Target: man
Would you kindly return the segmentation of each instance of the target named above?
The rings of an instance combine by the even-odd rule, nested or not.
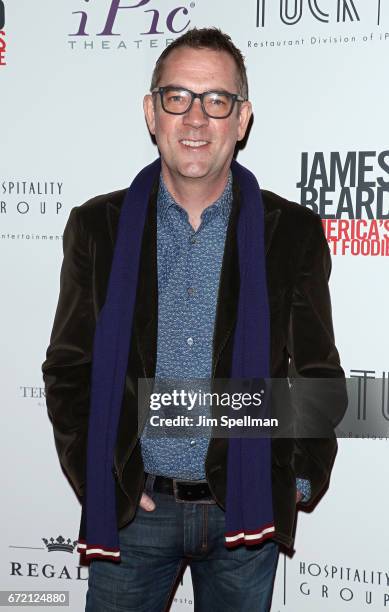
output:
[[[244,138],[252,113],[243,58],[228,36],[215,29],[190,30],[171,44],[160,56],[152,76],[151,93],[144,97],[146,123],[158,146],[161,159],[143,170],[128,189],[97,197],[72,211],[64,235],[64,258],[59,301],[44,370],[48,408],[61,464],[83,505],[79,547],[91,560],[87,611],[136,610],[165,610],[184,564],[190,564],[196,610],[264,611],[269,609],[280,544],[292,547],[297,502],[314,502],[324,492],[337,449],[333,429],[344,413],[345,397],[340,389],[325,414],[310,397],[309,411],[323,419],[331,434],[322,439],[276,439],[268,447],[266,441],[200,437],[196,438],[139,435],[137,380],[144,378],[200,379],[273,377],[285,380],[290,372],[300,377],[344,379],[334,341],[328,285],[330,255],[319,217],[309,210],[258,188],[255,177],[232,159],[237,142]]]

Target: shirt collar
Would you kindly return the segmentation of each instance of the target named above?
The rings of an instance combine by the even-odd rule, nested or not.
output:
[[[205,215],[209,215],[220,214],[225,224],[227,225],[232,205],[233,194],[232,185],[232,173],[230,169],[227,182],[224,190],[220,197],[212,204],[207,207],[202,213],[201,218],[203,219]],[[168,190],[161,172],[160,177],[157,204],[157,211],[161,218],[166,218],[169,209],[173,206],[178,210],[187,214],[182,207],[182,206],[177,203],[172,195]]]

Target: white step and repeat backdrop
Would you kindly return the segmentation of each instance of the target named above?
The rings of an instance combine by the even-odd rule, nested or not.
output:
[[[72,207],[97,194],[128,186],[136,171],[157,156],[145,127],[141,104],[157,56],[172,39],[191,26],[215,25],[229,33],[246,57],[255,118],[248,144],[238,159],[256,173],[262,186],[320,211],[333,256],[331,286],[336,339],[347,376],[387,377],[388,364],[389,146],[388,110],[389,0],[245,0],[241,2],[194,0],[5,0],[0,3],[0,189],[2,425],[0,431],[1,466],[0,583],[2,590],[70,590],[71,612],[82,610],[87,586],[87,567],[80,566],[75,547],[81,509],[59,467],[46,410],[40,367],[45,355],[58,294],[62,230]],[[294,557],[280,557],[272,611],[299,612],[389,610],[389,570],[387,512],[389,500],[389,442],[385,439],[340,440],[340,449],[329,490],[313,514],[299,514]],[[175,595],[174,611],[194,610],[189,569]]]

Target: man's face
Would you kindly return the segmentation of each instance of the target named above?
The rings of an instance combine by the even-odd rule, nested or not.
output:
[[[237,141],[244,137],[251,113],[251,106],[249,102],[240,103],[240,109],[238,114],[236,103],[230,116],[223,119],[209,118],[203,113],[199,99],[195,99],[190,110],[183,115],[174,115],[167,113],[162,109],[159,93],[154,101],[150,95],[145,96],[144,103],[145,115],[150,132],[155,136],[161,156],[163,170],[173,178],[178,176],[195,179],[216,179],[227,174],[235,147]],[[165,61],[160,81],[157,86],[176,85],[199,93],[212,90],[224,90],[231,93],[239,93],[237,89],[237,70],[234,60],[228,53],[205,49],[192,49],[187,46],[173,51]],[[197,143],[196,148],[190,144]]]

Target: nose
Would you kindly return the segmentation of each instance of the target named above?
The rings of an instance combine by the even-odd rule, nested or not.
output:
[[[208,116],[204,113],[202,108],[200,98],[195,98],[189,111],[183,115],[183,121],[185,125],[190,125],[196,127],[200,127],[208,124],[209,120]]]

